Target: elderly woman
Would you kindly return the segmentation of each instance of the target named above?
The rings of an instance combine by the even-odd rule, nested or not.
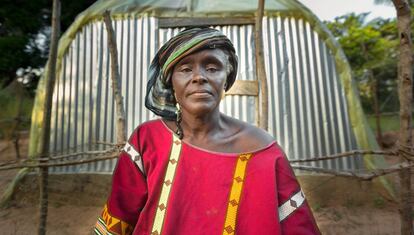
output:
[[[177,235],[210,234],[247,234],[251,235],[274,234],[320,234],[309,207],[285,156],[280,148],[269,134],[256,127],[225,115],[219,111],[219,105],[224,92],[230,89],[235,80],[237,72],[237,58],[231,41],[219,31],[209,28],[193,28],[183,31],[171,39],[159,50],[151,64],[146,99],[146,107],[163,118],[141,124],[132,134],[121,155],[113,175],[113,184],[109,198],[95,228],[96,234],[170,234]]]

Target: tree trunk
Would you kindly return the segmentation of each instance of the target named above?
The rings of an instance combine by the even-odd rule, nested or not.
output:
[[[379,106],[378,95],[378,83],[379,85],[378,79],[373,76],[371,72],[372,80],[372,90],[374,102],[375,117],[376,123],[376,128],[377,140],[381,147],[382,146],[383,146],[382,132],[381,127],[381,122],[380,124],[381,119],[381,115]]]
[[[410,23],[411,25],[411,10],[407,0],[392,0],[397,12],[397,23],[400,42],[400,51],[398,65],[398,81],[399,89],[400,111],[400,125],[399,144],[401,149],[404,146],[412,146],[412,133],[411,129],[412,111],[412,78],[413,74],[412,70],[413,60],[411,34]],[[412,215],[411,174],[410,168],[402,171],[399,174],[401,191],[400,192],[400,208],[401,230],[401,235],[411,235],[414,233],[412,224],[413,220]],[[404,154],[400,151],[399,153],[405,158]]]
[[[115,33],[112,26],[110,15],[109,11],[105,11],[104,16],[104,22],[107,30],[108,36],[108,42],[110,51],[111,63],[111,73],[112,85],[113,93],[115,97],[117,118],[117,140],[118,144],[126,143],[126,134],[125,113],[123,103],[123,98],[121,92],[121,78],[119,73],[118,56],[116,41]]]
[[[16,155],[16,158],[19,159],[20,159],[20,154],[19,143],[19,139],[20,137],[18,131],[16,130],[14,134],[13,143]],[[20,122],[19,121],[15,121],[18,122],[17,125],[20,125]]]
[[[264,9],[264,0],[258,0],[258,7],[255,24],[255,46],[256,68],[256,72],[257,78],[260,84],[260,92],[261,102],[259,120],[259,127],[267,131],[268,127],[268,91],[266,75],[264,60],[262,30],[262,24]]]
[[[17,159],[20,159],[19,142],[19,126],[21,125],[21,121],[23,97],[23,90],[24,88],[19,84],[17,84],[16,94],[18,101],[17,100],[18,110],[16,116],[14,119],[12,130],[12,139]]]
[[[46,87],[45,91],[44,116],[42,121],[43,131],[41,137],[40,144],[39,157],[43,158],[48,157],[49,153],[50,141],[50,127],[51,113],[52,101],[54,86],[56,78],[56,66],[57,54],[58,40],[60,32],[60,0],[53,0],[52,26],[51,37],[51,41],[47,71]],[[46,227],[48,208],[48,167],[42,167],[40,170],[39,184],[40,190],[40,197],[39,201],[40,207],[39,221],[38,234],[42,235],[46,234]]]

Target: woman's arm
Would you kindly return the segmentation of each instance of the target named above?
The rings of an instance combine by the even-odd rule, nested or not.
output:
[[[132,233],[141,211],[143,208],[147,199],[147,188],[142,159],[138,151],[138,142],[135,135],[133,134],[120,155],[115,169],[113,174],[112,185],[109,197],[102,213],[97,222],[94,230],[96,234],[108,234],[108,232],[114,234],[132,234]]]
[[[300,234],[305,235],[321,234],[316,223],[311,210],[308,204],[291,167],[286,157],[282,155],[281,157],[277,159],[276,168],[276,177],[278,201],[278,206],[279,222],[281,226],[282,234],[287,235],[291,234],[294,235]]]

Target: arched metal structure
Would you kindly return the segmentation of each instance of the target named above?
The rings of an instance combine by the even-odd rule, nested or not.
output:
[[[104,10],[110,10],[114,18],[113,22],[117,39],[128,134],[140,123],[156,117],[144,108],[144,100],[148,67],[153,56],[161,45],[185,26],[191,24],[210,25],[222,31],[234,42],[240,63],[237,80],[255,81],[254,46],[254,19],[255,1],[211,1],[179,2],[137,0],[133,1],[99,1],[80,15],[60,40],[58,60],[58,74],[53,98],[52,119],[51,152],[62,153],[99,149],[93,142],[115,142],[115,109],[109,78],[110,61],[105,28],[101,17]],[[376,148],[375,140],[367,125],[352,83],[349,66],[342,52],[328,31],[310,11],[296,1],[267,1],[263,23],[264,50],[269,92],[269,131],[285,150],[289,159],[298,159],[347,151],[359,148]],[[255,123],[255,97],[243,95],[229,95],[224,98],[220,109],[229,115],[251,123]],[[41,109],[43,102],[44,77],[39,86],[32,122],[30,154],[34,155],[37,150],[38,135],[41,130]],[[82,165],[54,168],[54,171],[66,173],[79,172],[111,172],[115,164],[114,160]],[[361,159],[346,158],[311,165],[332,169],[353,170],[363,167]],[[377,164],[368,159],[368,164]]]

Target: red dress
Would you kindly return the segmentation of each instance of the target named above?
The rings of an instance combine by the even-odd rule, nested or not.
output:
[[[275,142],[261,149],[248,153],[238,154],[207,151],[178,140],[160,119],[141,124],[132,134],[119,159],[113,175],[112,189],[104,210],[94,230],[98,234],[163,234],[196,234],[206,234],[210,235],[221,234],[255,235],[274,234],[320,234],[312,214],[298,183],[283,152]],[[172,156],[173,152],[177,152],[176,159]]]

